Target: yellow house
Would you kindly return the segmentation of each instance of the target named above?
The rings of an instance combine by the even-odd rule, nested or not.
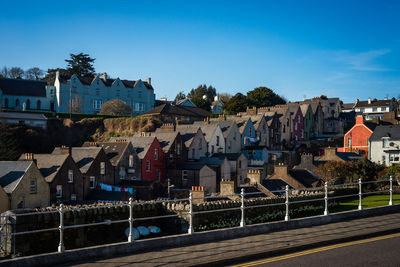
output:
[[[37,208],[49,206],[50,194],[49,187],[39,170],[34,161],[0,161],[0,185],[8,196],[8,205],[5,204],[5,197],[0,194],[0,206],[2,209],[6,207],[11,210],[26,208]]]

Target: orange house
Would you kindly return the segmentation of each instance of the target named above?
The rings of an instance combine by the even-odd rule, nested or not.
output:
[[[368,141],[370,136],[372,135],[373,131],[377,125],[373,123],[369,122],[364,122],[363,116],[356,116],[356,122],[354,126],[345,134],[344,139],[344,147],[337,150],[340,152],[351,152],[353,151],[360,152],[360,154],[365,154],[368,158]]]

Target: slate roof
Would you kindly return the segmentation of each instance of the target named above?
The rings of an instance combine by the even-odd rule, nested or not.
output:
[[[218,126],[218,124],[201,122],[195,122],[194,124],[190,125],[181,125],[181,127],[179,127],[179,132],[181,128],[186,128],[184,127],[196,129],[196,133],[199,126],[202,132],[207,142],[210,142],[213,135],[215,131]]]
[[[336,152],[336,155],[343,160],[347,162],[352,161],[358,161],[362,159],[362,156],[354,152]]]
[[[354,107],[360,108],[363,107],[380,107],[382,106],[389,107],[392,100],[390,99],[386,100],[371,100],[371,104],[368,104],[368,101],[360,101],[356,102]]]
[[[263,114],[259,114],[257,115],[245,115],[241,117],[244,118],[250,118],[252,121],[253,125],[256,131],[259,127],[263,118],[264,118],[264,115]]]
[[[282,195],[286,193],[284,191],[280,192],[272,192],[275,191],[285,190],[286,185],[289,185],[280,179],[263,179],[262,181],[262,185],[274,194],[277,195]]]
[[[205,163],[199,162],[185,162],[187,163],[179,164],[177,165],[177,169],[180,170],[200,170],[204,165],[205,167]]]
[[[72,157],[75,162],[77,166],[83,174],[87,172],[91,166],[91,165],[98,155],[102,149],[101,147],[72,147],[71,152]],[[57,155],[64,154],[61,149],[60,147],[56,147],[53,151],[52,154]]]
[[[147,81],[143,81],[140,79],[135,81],[133,80],[120,80],[124,86],[128,88],[132,88],[137,85],[140,81],[144,84],[146,88],[150,90],[154,90],[152,86]],[[96,78],[97,77],[81,77],[77,75],[76,77],[79,79],[82,84],[87,85],[91,85],[92,83]],[[104,79],[100,78],[100,79],[104,84],[106,87],[110,87],[117,79]],[[59,81],[62,83],[68,83],[72,76],[68,76],[59,74]]]
[[[221,166],[222,162],[223,164],[224,159],[221,159],[217,157],[201,157],[199,160],[199,162],[202,162],[212,167],[217,167]]]
[[[234,121],[230,120],[210,120],[209,123],[212,124],[216,124],[220,127],[223,134],[224,138],[227,138],[228,137],[230,133],[233,128],[233,126],[235,123]],[[194,122],[194,124],[198,124],[202,122]]]
[[[214,156],[212,157],[216,157],[222,160],[224,160],[226,158],[230,161],[235,161],[243,154],[241,153],[217,153],[212,155]]]
[[[290,169],[292,170],[288,170],[288,172],[291,176],[302,184],[307,187],[312,187],[314,183],[320,181],[320,178],[319,178],[309,171],[308,170],[298,169]]]
[[[124,142],[120,141],[122,142],[94,142],[96,143],[90,142],[85,142],[82,147],[89,147],[93,146],[102,147],[104,150],[108,158],[113,166],[118,166],[119,162],[120,162],[121,158],[129,145],[129,142]],[[92,145],[92,143],[94,144],[96,145]]]
[[[39,120],[46,121],[47,119],[43,114],[39,113],[18,112],[0,112],[0,118],[8,119],[21,120]]]
[[[42,97],[46,97],[46,88],[47,82],[45,81],[28,80],[20,79],[16,79],[0,78],[0,88],[4,95],[25,96]]]
[[[147,153],[148,150],[156,137],[152,136],[135,136],[133,137],[114,137],[110,138],[110,141],[115,142],[113,141],[120,140],[125,140],[130,141],[135,149],[137,154],[140,159],[143,159]]]
[[[374,131],[370,137],[370,141],[381,141],[381,138],[384,137],[388,137],[392,140],[400,140],[400,125],[389,125],[387,126],[380,126],[376,127]]]
[[[177,137],[178,136],[178,132],[154,132],[150,133],[152,137],[156,137],[160,143],[161,147],[162,147],[164,152],[166,153],[170,150],[171,146]]]
[[[60,169],[61,168],[68,157],[68,154],[61,154],[57,155],[51,154],[34,154],[34,158],[37,162],[37,166],[39,169],[44,178],[45,178],[46,182],[51,183],[54,179]],[[25,155],[23,153],[19,159],[19,160],[23,160],[25,159]]]
[[[244,116],[244,117],[229,116],[229,120],[231,120],[235,121],[239,130],[240,134],[243,134],[244,131],[251,118],[249,117]]]
[[[153,115],[177,115],[181,116],[198,117],[205,118],[211,115],[211,112],[205,110],[197,107],[181,106],[183,105],[177,106],[167,103],[165,103],[152,109],[141,114],[140,116]]]
[[[354,109],[355,103],[343,103],[342,105],[342,109]]]
[[[0,186],[3,187],[4,191],[8,194],[12,194],[21,179],[22,179],[26,172],[32,164],[35,164],[31,161],[0,161]]]
[[[189,147],[194,139],[195,135],[196,135],[198,130],[199,130],[200,126],[193,127],[195,126],[192,125],[176,125],[176,131],[177,131],[181,134],[183,142],[184,142],[187,148]]]

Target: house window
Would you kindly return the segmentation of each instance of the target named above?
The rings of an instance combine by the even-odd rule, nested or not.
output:
[[[220,138],[218,135],[216,138],[216,146],[219,146],[219,142]]]
[[[242,163],[239,159],[239,168],[242,168]]]
[[[146,172],[150,172],[151,168],[150,161],[148,161],[150,160],[146,161]]]
[[[20,102],[19,99],[16,99],[15,103],[15,107],[19,107]]]
[[[347,144],[348,147],[352,147],[352,138],[348,138],[348,146]]]
[[[252,129],[250,127],[249,132],[249,136],[252,137]]]
[[[373,107],[372,110],[373,112],[377,112],[377,107]]]
[[[185,188],[187,186],[188,180],[188,174],[186,170],[183,170],[182,173],[182,184]]]
[[[100,162],[100,174],[103,175],[105,174],[105,162]]]
[[[144,103],[136,103],[135,106],[135,111],[144,111]]]
[[[298,124],[296,122],[295,127],[296,132],[298,129]]]
[[[365,112],[365,108],[360,108],[360,112],[364,113]]]
[[[202,148],[202,139],[199,139],[199,150],[203,149]]]
[[[386,138],[382,139],[382,147],[384,148],[388,147],[388,141],[390,141]]]
[[[381,111],[386,111],[386,107],[381,107]]]
[[[386,163],[386,159],[385,155],[382,155],[382,163],[385,164]]]
[[[129,155],[129,167],[133,167],[134,164],[134,160],[133,155]]]
[[[76,194],[71,194],[71,201],[76,201],[77,197],[76,198]]]
[[[287,126],[283,125],[283,133],[285,133],[286,127]]]
[[[30,194],[36,194],[37,192],[36,180],[34,179],[33,178],[30,182]]]
[[[285,125],[289,126],[289,119],[287,119],[287,124]]]
[[[300,123],[300,116],[296,117],[298,118],[298,123]]]
[[[41,101],[39,100],[37,100],[37,110],[40,110],[41,108]]]
[[[211,154],[214,154],[214,145],[212,145],[211,148]]]
[[[195,149],[192,149],[192,159],[195,158]]]
[[[56,188],[56,198],[61,198],[62,196],[62,185],[57,185]]]
[[[26,101],[26,109],[30,109],[30,101],[28,98]]]
[[[158,149],[155,149],[154,152],[154,159],[157,160],[158,160]]]
[[[94,189],[95,187],[95,182],[96,184],[95,177],[93,176],[90,177],[89,185],[90,189]]]
[[[8,98],[5,98],[4,105],[5,108],[8,108],[9,104],[9,102]]]
[[[160,181],[161,179],[161,171],[159,170],[157,170],[157,180]]]
[[[100,110],[102,106],[103,102],[102,100],[93,100],[93,108],[96,110]]]
[[[68,170],[68,183],[73,183],[73,170]]]
[[[181,145],[179,142],[177,145],[177,155],[180,155],[181,153]]]

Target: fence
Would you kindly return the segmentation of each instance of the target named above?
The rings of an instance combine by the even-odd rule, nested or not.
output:
[[[131,199],[127,203],[107,205],[102,207],[127,207],[129,211],[129,217],[124,219],[116,220],[107,220],[99,222],[65,225],[65,220],[64,216],[67,211],[77,211],[82,210],[79,208],[73,208],[66,210],[62,203],[58,209],[54,210],[24,213],[20,214],[4,215],[1,216],[1,225],[3,226],[0,237],[1,251],[6,255],[15,253],[15,237],[24,235],[54,231],[59,231],[59,239],[57,251],[62,254],[65,250],[65,230],[102,225],[108,225],[120,223],[129,223],[129,232],[127,236],[127,242],[134,242],[133,231],[133,223],[138,221],[153,220],[177,217],[183,218],[188,221],[188,227],[187,234],[192,234],[195,232],[194,221],[195,216],[200,216],[203,214],[217,212],[240,211],[240,227],[246,227],[246,212],[252,209],[264,207],[273,207],[284,206],[284,221],[290,221],[290,216],[291,206],[299,206],[316,201],[320,203],[324,203],[323,217],[329,214],[329,202],[358,197],[358,210],[363,210],[363,197],[375,194],[388,194],[389,198],[388,205],[393,205],[393,177],[388,180],[368,181],[364,182],[360,179],[355,183],[336,185],[329,185],[326,182],[322,187],[314,188],[295,189],[298,192],[320,192],[316,198],[299,200],[299,198],[294,198],[291,194],[294,190],[286,186],[284,190],[270,191],[273,193],[281,194],[280,200],[275,203],[261,204],[254,202],[250,204],[249,199],[261,192],[245,193],[243,188],[240,194],[224,195],[229,198],[235,197],[240,199],[240,205],[211,210],[199,210],[195,211],[193,201],[197,199],[190,193],[189,198],[174,200],[165,200],[153,201],[150,203],[184,203],[188,208],[179,213],[148,217],[136,218],[133,210],[139,206],[146,205],[147,202],[135,202]],[[40,229],[24,231],[19,232],[9,226],[11,220],[17,220],[15,218],[33,215],[37,216],[46,214],[59,217],[59,223],[58,227]],[[339,195],[329,195],[329,190],[334,190],[341,187],[351,187],[358,190],[358,193]],[[211,200],[221,199],[223,196],[200,198]],[[373,188],[377,184],[382,184],[379,190],[371,190],[366,188]],[[389,183],[389,189],[385,189],[386,184]],[[95,209],[99,207],[92,207],[88,209]]]

